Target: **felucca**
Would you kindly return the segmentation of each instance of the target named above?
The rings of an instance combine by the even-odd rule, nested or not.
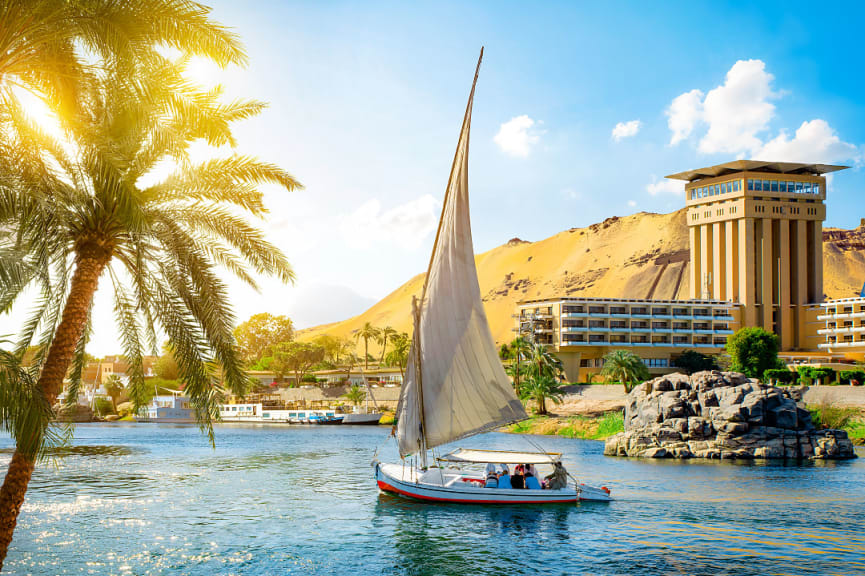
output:
[[[610,500],[609,491],[570,481],[557,453],[457,449],[437,457],[435,448],[526,419],[527,415],[501,365],[482,304],[475,265],[469,214],[468,183],[468,155],[472,103],[483,54],[481,50],[448,183],[438,230],[420,300],[413,300],[414,332],[410,355],[396,415],[399,420],[394,430],[402,463],[382,463],[374,459],[375,477],[380,490],[427,501],[486,504],[531,504],[575,502],[581,500]],[[512,489],[509,480],[501,479],[502,487],[485,487],[501,483],[495,474],[495,464],[552,465],[551,489]],[[488,473],[481,474],[466,471],[466,466],[486,464]]]

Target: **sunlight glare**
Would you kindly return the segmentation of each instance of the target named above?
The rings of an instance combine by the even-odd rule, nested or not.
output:
[[[29,119],[36,124],[41,129],[54,138],[61,140],[63,139],[63,133],[58,116],[42,99],[33,93],[25,89],[18,86],[13,86],[12,91]]]

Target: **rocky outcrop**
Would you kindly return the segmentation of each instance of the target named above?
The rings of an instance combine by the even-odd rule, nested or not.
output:
[[[624,417],[625,431],[607,439],[604,455],[657,458],[671,458],[768,459],[842,459],[855,458],[852,443],[844,430],[815,430],[809,411],[800,403],[805,388],[779,388],[762,384],[739,373],[708,371],[688,376],[681,374],[666,375],[639,385],[629,394]]]

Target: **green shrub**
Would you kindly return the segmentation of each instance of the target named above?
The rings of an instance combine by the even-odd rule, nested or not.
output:
[[[839,378],[842,384],[862,385],[865,381],[865,371],[856,369],[858,370],[844,370],[839,372]]]
[[[107,415],[114,414],[114,410],[112,402],[110,399],[100,397],[95,399],[94,406],[94,410],[98,415],[103,416]]]
[[[686,350],[672,361],[672,365],[683,370],[689,375],[697,372],[709,370],[715,370],[720,368],[715,357],[705,355],[693,350]]]
[[[821,404],[808,406],[812,416],[812,421],[817,429],[844,429],[849,427],[854,423],[859,411],[854,408],[838,406],[833,406],[826,402],[822,402]]]
[[[812,368],[811,370],[812,378],[818,382],[824,384],[829,385],[836,384],[835,379],[836,371],[830,368]]]
[[[766,370],[779,367],[778,357],[779,341],[777,335],[762,328],[756,327],[746,327],[738,330],[727,338],[726,351],[731,355],[733,371],[740,372],[751,378],[761,378]]]
[[[800,366],[797,370],[804,384],[810,385],[814,384],[819,385],[831,385],[837,383],[834,382],[836,372],[830,368],[819,368],[808,366]]]
[[[311,374],[305,374],[301,379],[302,382],[309,383],[317,383],[318,381],[315,375]]]
[[[766,383],[773,381],[779,384],[787,385],[795,383],[798,379],[798,374],[787,369],[775,368],[764,371],[763,378],[763,382]]]

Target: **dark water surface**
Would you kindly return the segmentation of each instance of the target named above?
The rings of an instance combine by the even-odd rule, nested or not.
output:
[[[220,426],[214,451],[193,425],[78,425],[74,447],[36,470],[6,564],[11,574],[457,574],[865,574],[865,458],[847,462],[791,466],[691,461],[641,461],[603,457],[603,443],[550,437],[539,438],[545,449],[564,452],[566,466],[584,482],[611,487],[614,503],[525,508],[423,504],[379,494],[372,479],[371,456],[389,433],[386,428]],[[497,448],[530,449],[523,437],[491,434],[462,443]],[[393,443],[388,444],[381,459],[396,459]],[[4,471],[11,454],[3,449],[0,462]],[[3,437],[0,448],[9,448],[12,442]]]

